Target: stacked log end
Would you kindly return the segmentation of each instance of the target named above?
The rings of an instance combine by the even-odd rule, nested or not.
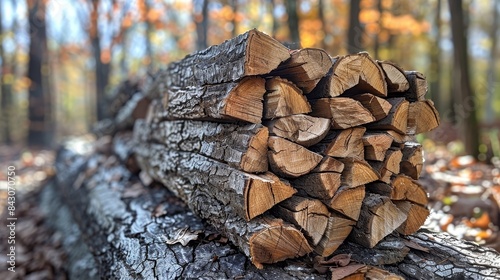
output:
[[[366,53],[334,57],[319,49],[290,50],[262,32],[252,30],[235,38],[191,55],[159,72],[143,90],[143,95],[151,100],[147,116],[135,122],[134,133],[136,159],[141,169],[183,199],[192,210],[222,232],[248,256],[257,267],[312,253],[325,257],[330,256],[347,239],[371,248],[390,233],[412,234],[421,226],[428,214],[426,193],[417,180],[422,168],[422,147],[414,141],[416,133],[429,131],[439,125],[439,117],[431,101],[425,99],[426,85],[424,75],[414,71],[405,71],[393,63],[374,60]]]

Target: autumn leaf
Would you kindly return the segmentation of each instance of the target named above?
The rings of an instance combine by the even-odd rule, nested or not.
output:
[[[178,230],[172,239],[168,239],[163,234],[162,237],[165,243],[170,245],[178,243],[182,244],[182,246],[186,246],[189,242],[194,240],[198,240],[199,236],[202,231],[190,231],[189,228],[183,228]]]

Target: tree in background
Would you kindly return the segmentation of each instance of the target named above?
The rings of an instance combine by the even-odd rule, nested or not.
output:
[[[2,62],[0,70],[1,88],[1,116],[3,121],[0,125],[2,126],[1,134],[3,135],[3,140],[5,144],[9,145],[12,143],[11,128],[10,126],[11,122],[10,113],[12,109],[13,104],[12,99],[12,88],[13,76],[11,67],[10,62],[5,53],[3,47],[3,38],[0,42],[0,58]],[[3,20],[2,15],[2,9],[0,9],[0,36],[4,36],[4,33],[2,24]]]
[[[300,48],[300,44],[299,21],[299,17],[297,11],[297,1],[293,0],[286,0],[285,5],[286,5],[286,9],[288,16],[288,25],[290,37],[291,42],[294,48]]]
[[[347,50],[348,48],[348,53],[356,53],[363,50],[362,37],[363,29],[360,22],[359,18],[360,10],[360,0],[350,0],[349,19],[349,23],[347,39],[348,43]]]
[[[497,31],[499,27],[499,1],[492,1],[492,16],[493,20],[490,29],[489,34],[490,32],[491,45],[488,63],[487,78],[487,83],[486,112],[485,119],[486,123],[490,124],[494,122],[495,117],[493,92],[495,91],[495,73],[496,75],[495,67],[495,63],[497,60],[497,55],[498,33]]]
[[[453,90],[456,94],[454,101],[456,120],[461,131],[461,135],[465,146],[465,152],[476,157],[479,155],[479,131],[476,113],[476,103],[474,97],[474,93],[472,89],[469,69],[467,33],[467,25],[464,18],[464,12],[462,0],[448,0],[451,17],[451,22],[452,36],[454,47],[454,65]]]
[[[103,53],[101,46],[101,43],[99,31],[99,0],[92,0],[89,34],[92,47],[95,64],[95,75],[96,97],[97,116],[97,120],[101,120],[107,117],[106,110],[107,112],[105,93],[106,87],[109,82],[110,72],[111,68],[110,63],[111,58],[109,52]]]
[[[196,24],[196,32],[197,36],[196,45],[196,50],[200,50],[204,49],[208,47],[208,42],[207,38],[208,32],[208,5],[209,0],[199,0],[194,2],[196,7],[195,10],[199,11],[194,15],[194,19]]]
[[[52,116],[52,101],[51,92],[49,88],[49,70],[47,62],[48,55],[45,16],[45,1],[41,0],[27,0],[28,8],[29,29],[30,41],[28,71],[27,76],[30,81],[29,92],[29,101],[28,118],[29,122],[28,135],[28,145],[33,146],[47,146],[51,145],[53,140],[54,122]]]

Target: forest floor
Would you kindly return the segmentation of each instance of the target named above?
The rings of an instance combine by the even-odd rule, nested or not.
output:
[[[455,156],[451,151],[450,146],[437,145],[429,140],[424,141],[425,159],[424,170],[420,180],[429,193],[431,213],[424,226],[436,231],[444,231],[456,236],[500,251],[500,159],[493,158],[490,162],[479,162],[468,156]],[[8,166],[15,166],[16,185],[15,202],[16,231],[16,274],[8,271],[8,250],[10,246],[7,242],[10,232],[8,227],[0,225],[0,279],[66,279],[67,275],[64,269],[65,254],[61,248],[61,236],[46,225],[49,218],[39,209],[38,202],[40,190],[55,174],[54,166],[55,152],[46,150],[31,150],[21,147],[0,146],[0,220],[8,223],[8,196]]]

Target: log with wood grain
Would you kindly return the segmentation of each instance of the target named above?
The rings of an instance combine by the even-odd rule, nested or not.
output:
[[[133,129],[137,162],[142,170],[176,194],[197,214],[228,237],[257,267],[308,254],[329,257],[346,240],[368,247],[373,247],[391,233],[407,235],[416,232],[428,216],[426,192],[417,180],[422,169],[422,147],[415,142],[415,134],[429,131],[439,125],[439,116],[431,101],[424,98],[427,88],[425,77],[419,72],[403,70],[394,63],[374,60],[366,53],[332,57],[320,49],[289,50],[271,37],[257,30],[251,30],[237,37],[193,54],[166,67],[151,78],[140,94],[151,101],[147,115],[136,121]]]

